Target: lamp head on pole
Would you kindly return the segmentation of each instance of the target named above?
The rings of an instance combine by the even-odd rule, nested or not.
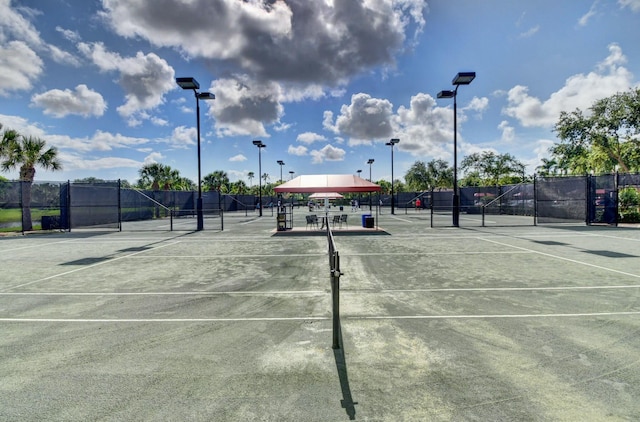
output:
[[[473,72],[459,72],[454,78],[452,82],[453,85],[467,85],[471,83],[475,78],[477,73]]]
[[[393,138],[387,143],[385,144],[388,146],[392,146],[400,142],[401,141],[397,138]]]
[[[266,144],[263,144],[261,140],[254,140],[253,143],[255,145],[259,148],[263,148],[266,147]]]
[[[373,159],[369,159],[367,162],[367,164],[371,165],[372,164],[373,164],[375,160]]]
[[[196,95],[199,100],[213,100],[216,98],[215,95],[209,92],[200,92],[196,94]]]
[[[178,77],[177,79],[176,77],[176,82],[181,88],[185,89],[196,90],[200,88],[200,86],[196,79],[192,77]]]
[[[440,91],[437,95],[437,98],[452,98],[455,96],[455,92],[450,90],[442,90],[444,91]]]
[[[282,166],[286,164],[282,161],[284,160],[277,160],[277,165],[278,163],[281,167]]]

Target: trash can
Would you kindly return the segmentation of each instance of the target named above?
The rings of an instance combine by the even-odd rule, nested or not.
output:
[[[372,217],[372,215],[370,214],[363,214],[362,217],[362,226],[363,228],[366,227],[366,218],[368,217]]]
[[[367,216],[365,219],[365,228],[374,228],[375,224],[375,219],[371,216]]]

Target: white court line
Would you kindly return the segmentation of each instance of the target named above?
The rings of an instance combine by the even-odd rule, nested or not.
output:
[[[318,320],[328,320],[332,317],[326,317],[310,316],[308,317],[265,317],[261,318],[257,317],[253,318],[172,318],[174,319],[158,318],[124,319],[73,319],[63,318],[59,319],[53,318],[0,318],[0,322],[39,322],[52,323],[57,322],[80,323],[138,323],[161,322],[221,322],[237,322],[270,321],[295,321]]]
[[[593,236],[608,238],[610,238],[618,240],[625,240],[629,241],[638,242],[640,241],[640,239],[629,238],[625,237],[616,236],[608,235],[594,234]]]
[[[32,245],[24,246],[16,248],[6,249],[0,250],[0,254],[1,253],[11,252],[24,249],[35,248],[45,247],[51,245],[62,243],[72,242],[75,239],[66,239],[68,240],[64,240],[56,242],[52,242],[41,244]]]
[[[278,322],[315,320],[324,321],[332,319],[332,317],[322,316],[310,316],[306,317],[263,317],[241,318],[145,318],[133,319],[129,318],[117,319],[104,319],[94,318],[90,319],[50,318],[0,318],[0,322],[59,323],[144,323],[159,322],[163,323],[218,322],[254,322],[273,321]],[[623,312],[609,312],[554,314],[499,314],[469,315],[416,315],[380,316],[344,316],[340,319],[353,321],[360,320],[434,320],[457,319],[487,319],[562,318],[591,317],[604,317],[635,316],[640,315],[640,311],[627,311]]]
[[[238,224],[243,225],[249,224],[260,220],[259,219],[258,217],[252,217],[255,219],[244,222]]]
[[[463,251],[459,252],[399,252],[391,253],[393,252],[367,253],[340,253],[340,256],[395,256],[403,256],[407,255],[416,256],[425,256],[456,255],[471,255],[480,254],[478,255],[487,254],[528,254],[531,252],[523,251]]]
[[[409,220],[398,217],[394,216],[396,215],[391,215],[391,219],[392,217],[393,219],[409,223],[413,223],[414,222],[413,220]]]
[[[618,289],[633,289],[640,288],[640,285],[601,285],[599,286],[566,286],[544,287],[498,287],[476,288],[444,288],[422,289],[390,289],[375,291],[351,291],[342,289],[340,293],[396,293],[429,292],[468,292],[479,291],[483,292],[496,291],[540,291],[585,290],[595,290]]]
[[[271,295],[326,295],[328,291],[315,290],[310,291],[227,291],[205,292],[115,292],[0,292],[0,296],[119,296],[209,296],[223,295],[238,296]]]
[[[580,313],[558,314],[559,313],[549,314],[510,314],[466,315],[426,315],[422,316],[418,315],[414,316],[410,315],[392,316],[344,316],[340,319],[357,320],[377,320],[400,319],[428,320],[431,319],[487,319],[510,318],[562,318],[583,317],[626,316],[633,316],[640,315],[640,311],[625,311],[621,312]]]
[[[108,259],[104,261],[82,267],[36,280],[18,285],[5,288],[0,290],[0,291],[4,291],[18,288],[23,287],[40,282],[52,279],[58,277],[81,271],[101,265],[122,259],[153,250],[165,247],[174,245],[180,243],[179,241],[155,247],[151,249],[136,252],[126,255]]]
[[[312,257],[325,256],[328,254],[326,253],[300,254],[253,254],[249,255],[245,254],[221,255],[160,255],[138,256],[134,258],[147,259],[151,258],[174,259],[184,258],[191,259],[202,259],[245,258],[259,258],[266,257],[270,258],[279,257]]]
[[[578,264],[611,272],[632,277],[636,278],[640,278],[640,275],[609,268],[598,265],[592,264],[585,262],[563,257],[530,249],[488,239],[482,238],[477,239],[496,244],[534,253],[545,256]]]

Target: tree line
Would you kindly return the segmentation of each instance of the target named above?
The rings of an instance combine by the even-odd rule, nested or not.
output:
[[[634,88],[596,101],[586,110],[562,111],[553,129],[559,140],[549,149],[550,157],[542,160],[542,164],[535,171],[542,176],[559,175],[577,175],[640,171],[640,88]],[[40,138],[22,135],[13,129],[4,129],[0,123],[0,170],[5,171],[19,170],[20,180],[27,183],[28,187],[23,190],[22,207],[29,209],[30,200],[30,185],[34,180],[37,167],[54,171],[61,170],[62,166],[56,147],[47,147],[46,142]],[[464,156],[460,166],[463,174],[459,181],[460,186],[472,186],[509,184],[526,181],[525,165],[510,154],[500,154],[489,150]],[[451,188],[453,184],[453,170],[446,161],[437,159],[428,162],[416,161],[405,174],[404,181],[394,180],[394,190],[398,192]],[[268,174],[257,175],[253,172],[248,172],[249,186],[243,179],[231,183],[226,172],[218,170],[204,176],[202,183],[203,190],[234,194],[256,194],[261,183],[263,195],[272,195],[274,187],[284,181],[272,181]],[[179,171],[161,163],[154,163],[143,166],[139,171],[139,178],[135,185],[139,188],[157,190],[196,190],[197,186],[193,181],[180,175]],[[23,215],[23,227],[28,231],[32,227],[30,213],[26,211]],[[391,182],[378,180],[383,192],[388,193],[391,189]],[[94,178],[88,178],[84,181],[99,180]]]

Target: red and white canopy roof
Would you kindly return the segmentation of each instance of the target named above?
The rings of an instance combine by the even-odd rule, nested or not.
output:
[[[275,193],[327,193],[370,192],[380,191],[382,187],[357,176],[345,174],[347,175],[302,175],[295,178],[274,188]]]

